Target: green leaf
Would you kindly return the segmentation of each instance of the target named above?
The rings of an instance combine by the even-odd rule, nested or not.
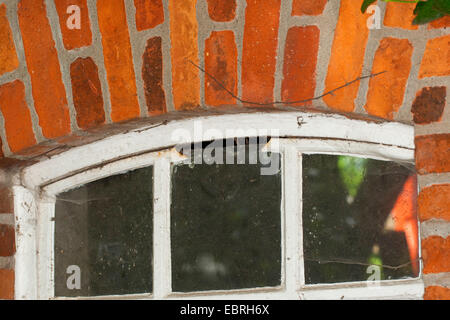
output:
[[[434,8],[438,11],[444,14],[450,14],[450,1],[448,0],[427,0],[431,2],[432,2]]]
[[[434,6],[435,1],[431,0],[427,0],[429,1],[424,1],[417,3],[413,13],[417,15],[413,21],[413,25],[424,24],[435,20],[440,18],[445,15],[444,13],[437,10]],[[443,1],[447,1],[449,0],[445,0]]]
[[[377,1],[378,0],[364,0],[361,7],[361,12],[364,13],[365,13],[368,7],[373,3]]]
[[[426,2],[422,1],[423,2],[419,2],[417,3],[415,8],[413,12],[414,15],[417,15],[419,11],[423,10],[423,8],[426,4]]]

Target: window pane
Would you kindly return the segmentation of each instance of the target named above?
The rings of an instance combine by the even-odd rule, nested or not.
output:
[[[416,214],[416,178],[411,167],[404,164],[345,156],[323,155],[303,155],[303,222],[305,269],[305,279],[307,284],[353,281],[399,279],[417,276],[419,271],[418,254],[418,226]]]
[[[172,290],[178,292],[209,290],[221,290],[281,285],[281,176],[278,170],[272,175],[261,175],[261,164],[245,164],[212,164],[178,165],[173,167],[172,178],[171,230],[172,262]],[[272,154],[276,158],[279,164],[280,158],[278,154]]]
[[[140,293],[152,292],[152,246],[153,212],[153,167],[148,167],[123,174],[109,177],[61,194],[57,197],[55,217],[55,296],[87,296]],[[76,284],[76,271],[71,266],[79,267],[81,278],[79,289]]]

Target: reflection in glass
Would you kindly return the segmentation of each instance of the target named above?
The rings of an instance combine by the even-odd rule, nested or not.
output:
[[[57,197],[55,217],[55,296],[88,296],[145,293],[150,293],[152,289],[152,246],[153,214],[153,167],[148,167],[99,180],[61,194]],[[79,267],[81,276],[79,289],[74,286],[77,275],[71,270],[72,266]]]
[[[416,176],[407,165],[391,162],[345,156],[323,155],[303,155],[303,223],[305,266],[305,279],[307,284],[355,281],[397,279],[415,277],[419,274],[418,251],[418,224],[416,214]]]
[[[171,237],[172,259],[172,288],[174,292],[182,292],[206,290],[221,290],[281,285],[281,176],[279,172],[273,175],[261,175],[261,164],[181,164],[173,167],[172,174]],[[279,154],[276,155],[279,164]]]

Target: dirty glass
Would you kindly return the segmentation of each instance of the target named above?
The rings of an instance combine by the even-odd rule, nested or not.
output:
[[[419,271],[418,254],[418,226],[416,214],[416,178],[412,166],[408,164],[346,156],[324,155],[303,155],[303,223],[305,278],[307,284],[344,282],[351,281],[373,281],[416,277]]]
[[[113,176],[90,183],[73,190],[58,195],[55,210],[55,296],[90,296],[143,293],[150,293],[152,289],[152,258],[153,200],[153,167],[148,167]]]
[[[228,162],[221,164],[180,164],[172,167],[171,239],[172,257],[172,288],[174,292],[182,292],[206,290],[220,290],[274,286],[281,285],[281,176],[279,170],[280,155],[272,153],[271,158],[278,166],[272,174],[261,175],[262,165],[259,160],[255,165],[250,163],[248,144],[245,149],[246,159],[245,164],[232,164]],[[232,148],[230,152],[237,163],[237,148]],[[223,154],[223,160],[226,156],[225,150],[220,150]]]

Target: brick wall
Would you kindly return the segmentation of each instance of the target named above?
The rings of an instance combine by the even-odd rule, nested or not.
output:
[[[9,189],[4,187],[0,187],[0,299],[14,299],[14,265],[13,258],[15,251],[15,236],[13,212],[13,200],[12,195]]]
[[[416,158],[420,189],[419,206],[427,299],[450,299],[450,112],[448,94],[450,77],[450,18],[445,17],[428,25],[412,26],[413,4],[377,2],[380,12],[380,29],[369,29],[366,22],[370,15],[360,13],[361,0],[106,0],[0,0],[0,150],[1,164],[4,168],[16,159],[28,159],[53,150],[58,146],[119,122],[187,110],[201,111],[227,105],[236,108],[251,107],[266,108],[285,105],[368,115],[414,124],[416,129]],[[3,186],[0,190],[0,298],[12,298],[14,278],[13,266],[14,240],[11,198],[9,190]],[[80,28],[73,28],[78,8]],[[352,80],[371,74],[378,75],[358,81]]]

